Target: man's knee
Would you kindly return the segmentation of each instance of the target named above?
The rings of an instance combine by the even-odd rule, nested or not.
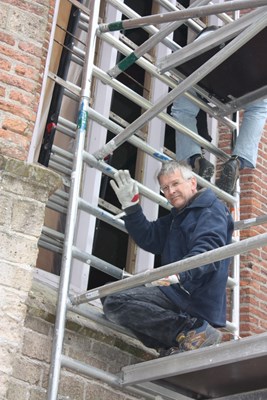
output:
[[[115,293],[102,298],[101,301],[103,306],[103,310],[105,314],[107,314],[113,311],[116,306],[117,308],[117,306],[120,302],[116,293]]]

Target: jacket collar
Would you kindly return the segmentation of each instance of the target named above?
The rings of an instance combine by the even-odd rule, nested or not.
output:
[[[181,213],[187,209],[196,208],[196,207],[201,208],[206,208],[211,206],[214,201],[216,197],[212,190],[208,188],[205,188],[201,189],[192,197],[187,205],[181,209],[177,209],[173,207],[171,210],[171,212],[173,216],[181,214]]]

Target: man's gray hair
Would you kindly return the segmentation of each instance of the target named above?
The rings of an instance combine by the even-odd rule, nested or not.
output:
[[[192,170],[191,166],[189,165],[185,162],[180,162],[173,160],[163,163],[162,167],[157,176],[158,181],[159,180],[161,176],[170,174],[175,172],[178,170],[183,178],[186,180],[191,178],[194,176]]]

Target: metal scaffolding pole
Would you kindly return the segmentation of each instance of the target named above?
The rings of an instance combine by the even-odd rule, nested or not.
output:
[[[173,159],[165,154],[160,152],[156,149],[155,149],[139,138],[134,135],[128,139],[128,142],[132,144],[152,157],[162,162]],[[122,132],[123,128],[119,125],[116,124],[103,116],[92,109],[89,109],[89,117],[93,120],[104,126],[116,135]],[[199,184],[204,187],[208,187],[212,189],[220,198],[229,203],[235,204],[236,200],[233,196],[221,190],[220,189],[196,174],[194,174]],[[105,173],[105,170],[101,171]]]
[[[100,380],[116,388],[122,388],[123,384],[121,376],[112,374],[95,367],[91,366],[79,361],[73,359],[67,356],[63,355],[62,358],[62,366],[63,366],[77,372],[89,377]],[[168,389],[153,383],[147,384],[136,384],[133,386],[129,386],[125,389],[133,395],[138,396],[142,396],[142,399],[151,400],[190,400],[189,398],[178,394]]]
[[[197,83],[205,76],[214,69],[237,50],[243,44],[252,38],[256,33],[261,31],[264,26],[266,26],[266,16],[265,14],[258,19],[258,24],[248,28],[216,54],[176,87],[170,93],[144,113],[112,140],[109,142],[94,154],[97,159],[103,159],[111,153],[130,137],[135,132],[145,125],[149,121],[158,114],[165,108],[174,101],[174,99],[185,92],[190,87]]]
[[[262,9],[258,10],[257,9],[254,13],[250,13],[240,19],[235,21],[230,25],[222,27],[218,30],[209,33],[209,35],[200,40],[197,40],[189,44],[184,48],[166,57],[158,62],[158,66],[160,73],[165,72],[186,62],[193,58],[218,45],[219,45],[228,40],[231,39],[245,29],[252,25],[257,23],[259,16],[264,13],[266,14],[267,7],[262,7]],[[241,46],[246,43],[246,40],[243,44],[241,41]],[[264,26],[261,27],[264,29]]]
[[[107,1],[119,10],[125,15],[130,18],[140,18],[141,16],[134,11],[124,3],[123,3],[118,0],[109,0]],[[174,51],[180,48],[180,46],[168,37],[165,37],[162,41],[162,43],[172,50]],[[153,25],[149,25],[149,26],[144,27],[144,29],[149,35],[153,35],[159,32],[159,29],[157,28]],[[175,9],[177,10],[176,6]]]
[[[254,23],[258,20],[259,15],[266,11],[266,6],[253,12],[252,12],[239,19],[234,21],[230,24],[221,27],[217,30],[209,32],[209,35],[205,36],[200,40],[196,40],[189,44],[183,48],[161,59],[157,64],[158,69],[166,72],[165,63],[166,60],[166,66],[168,66],[168,70],[174,67],[176,67],[221,44],[231,39],[236,36],[250,25]]]
[[[122,381],[120,375],[115,375],[97,368],[75,360],[64,355],[62,357],[62,366],[63,366],[77,372],[89,377],[100,380],[116,388],[122,388]],[[178,398],[176,393],[158,386],[159,385],[152,384],[146,389],[147,385],[139,385],[129,386],[125,389],[133,395],[142,396],[143,399],[150,400],[189,400],[187,397],[181,396]]]
[[[159,3],[168,11],[176,11],[181,8],[181,6],[183,10],[185,8],[178,3],[176,7],[174,4],[170,3],[170,1],[166,0],[155,0]],[[233,20],[228,14],[224,13],[218,13],[220,14],[215,14],[218,19],[227,24],[228,23],[233,21]],[[192,25],[190,26],[192,29],[197,26],[199,27],[199,24],[196,24],[195,20],[192,19],[188,21],[192,21],[190,25]],[[209,3],[210,5],[214,4],[214,2],[210,1]],[[197,32],[201,31],[198,28]],[[193,28],[192,24],[193,25],[195,26]],[[179,8],[178,7],[179,4]]]
[[[201,96],[206,98],[215,105],[216,105],[216,109],[214,111],[214,107],[210,107],[198,97],[194,96],[189,93],[185,93],[184,95],[189,98],[192,102],[196,104],[210,115],[222,121],[226,125],[235,130],[236,125],[233,121],[228,118],[218,118],[218,109],[227,109],[229,115],[229,107],[227,108],[223,103],[219,102],[216,98],[212,97],[204,90],[196,85],[194,88]],[[171,88],[175,88],[185,77],[181,75],[176,71],[170,75],[171,74],[159,74],[157,68],[147,60],[141,57],[141,58],[135,62],[146,71],[167,85]],[[126,55],[130,55],[131,49],[108,33],[105,33],[98,36],[113,47],[114,47],[120,52]],[[108,74],[101,70],[96,66],[96,71],[101,71],[101,78],[99,77],[105,83],[110,85],[114,85]],[[97,78],[100,72],[96,72],[96,76]],[[127,89],[131,92],[126,86],[125,93],[127,93]],[[142,98],[141,96],[138,97]]]
[[[224,3],[185,9],[186,10],[177,11],[166,13],[162,13],[124,21],[118,21],[107,24],[100,24],[98,28],[101,32],[106,32],[111,31],[131,29],[148,25],[153,24],[159,24],[181,20],[191,18],[197,18],[201,17],[215,14],[223,12],[227,12],[245,9],[254,8],[262,6],[267,5],[267,0],[236,0],[232,1],[228,1]]]
[[[97,160],[94,156],[84,151],[83,155],[84,159],[84,160],[89,166],[93,167],[102,172],[106,175],[112,177],[113,177],[117,170],[108,164],[101,160]],[[169,211],[171,207],[168,201],[162,196],[161,195],[154,192],[145,186],[140,183],[141,182],[136,181],[139,190],[141,194],[142,194],[154,201],[161,206],[167,209]]]
[[[70,297],[71,305],[76,305],[97,299],[122,290],[139,286],[152,282],[173,274],[178,274],[210,263],[229,258],[241,253],[245,253],[259,247],[266,246],[267,242],[267,233],[265,233],[234,243],[185,259],[151,270],[146,271],[122,281],[114,282],[106,285],[86,292],[86,293],[79,295]]]
[[[180,21],[176,21],[164,27],[147,40],[129,55],[122,60],[117,65],[107,72],[113,78],[118,76],[119,74],[127,69],[136,62],[136,60],[152,49],[153,47],[159,43],[166,37],[173,32],[187,20],[182,20]],[[192,8],[200,5],[207,4],[210,0],[197,0],[187,8]]]
[[[91,17],[89,23],[87,37],[87,43],[86,58],[82,81],[82,88],[78,118],[75,146],[75,154],[71,178],[72,182],[69,198],[69,205],[66,226],[64,246],[57,309],[56,313],[55,332],[51,360],[51,366],[49,375],[48,400],[56,400],[57,398],[63,345],[67,306],[67,299],[71,267],[72,253],[72,246],[75,230],[75,225],[77,216],[79,189],[82,170],[82,158],[87,128],[87,114],[89,106],[91,86],[92,69],[92,65],[95,53],[96,29],[97,28],[100,5],[100,0],[96,0],[91,3],[90,13]]]
[[[230,114],[229,109],[226,105],[214,97],[213,97],[203,89],[196,85],[194,88],[201,96],[206,98],[210,102],[217,106],[215,111],[213,107],[209,107],[206,102],[201,101],[199,97],[194,96],[189,93],[185,93],[184,95],[189,98],[192,102],[197,104],[202,109],[212,116],[219,119],[225,124],[231,128],[236,129],[234,122],[228,118],[218,118],[218,109],[227,110],[228,114]],[[172,73],[163,74],[159,74],[157,68],[146,59],[141,56],[136,62],[136,64],[143,68],[153,76],[165,83],[171,88],[176,87],[179,82],[185,78],[182,74],[177,71],[172,71]],[[114,47],[121,53],[127,57],[131,54],[132,50],[121,41],[117,39],[112,35],[108,33],[98,34],[100,38]],[[171,47],[170,45],[166,46],[175,50],[181,48],[174,41],[168,38],[169,43],[171,43]],[[159,30],[153,27],[156,31],[152,33],[157,33]]]

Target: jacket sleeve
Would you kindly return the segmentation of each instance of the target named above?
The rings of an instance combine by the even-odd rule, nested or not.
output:
[[[198,216],[196,224],[187,227],[188,231],[188,235],[187,239],[188,245],[188,253],[184,258],[191,257],[223,246],[230,243],[233,230],[233,223],[228,211],[220,203],[218,206],[202,209],[202,212]],[[180,280],[182,284],[188,280],[194,280],[202,278],[204,275],[216,270],[220,267],[220,262],[212,262],[212,263],[201,266],[188,271],[182,272],[180,275]]]
[[[154,254],[160,254],[162,252],[172,219],[171,214],[160,218],[155,221],[148,221],[143,213],[142,209],[140,205],[136,205],[132,207],[130,212],[126,212],[126,216],[124,218],[126,228],[129,234],[133,239],[138,246],[145,250]]]

